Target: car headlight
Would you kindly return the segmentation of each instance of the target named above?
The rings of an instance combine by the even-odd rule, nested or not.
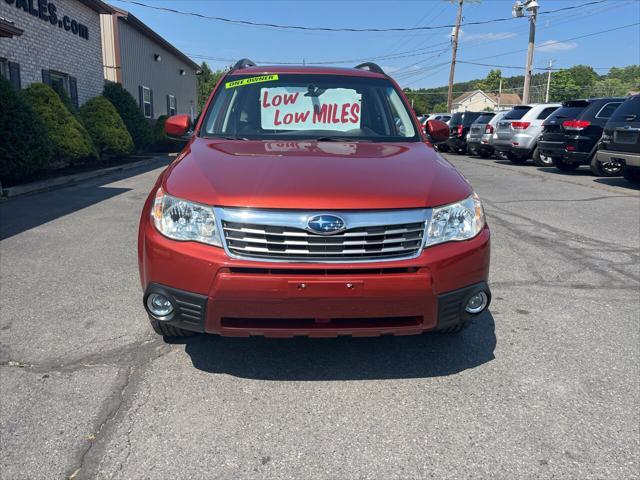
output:
[[[221,247],[221,242],[215,219],[214,212],[212,207],[177,198],[167,194],[160,187],[157,192],[151,214],[155,226],[159,232],[171,239],[183,241],[195,241]]]
[[[432,212],[432,217],[427,227],[425,246],[428,246],[451,241],[460,241],[470,239],[479,234],[485,224],[484,212],[479,197],[475,194],[460,202],[440,207],[434,208]]]

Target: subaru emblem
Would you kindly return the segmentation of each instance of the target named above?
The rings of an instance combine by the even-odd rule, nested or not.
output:
[[[344,231],[346,227],[344,220],[338,216],[326,214],[316,215],[309,218],[307,224],[307,231],[321,235],[332,235]]]

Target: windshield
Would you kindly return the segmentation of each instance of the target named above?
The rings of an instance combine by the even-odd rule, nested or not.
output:
[[[461,124],[463,119],[463,114],[461,113],[454,113],[451,117],[449,125],[451,127],[457,126]]]
[[[220,86],[207,113],[200,132],[201,136],[240,139],[298,139],[382,141],[417,141],[421,140],[411,120],[411,114],[390,81],[386,79],[329,75],[272,74],[259,76],[233,76]]]
[[[547,125],[557,123],[558,120],[565,119],[576,119],[585,108],[585,106],[563,106],[554,111],[545,121],[542,125]]]
[[[506,113],[504,117],[503,116],[503,120],[518,120],[522,118],[531,108],[532,107],[526,106],[522,107],[516,107],[512,110]]]

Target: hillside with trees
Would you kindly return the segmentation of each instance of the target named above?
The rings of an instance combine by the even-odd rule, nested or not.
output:
[[[550,101],[562,101],[577,98],[583,98],[599,96],[624,96],[633,91],[640,91],[640,65],[634,65],[621,68],[613,67],[604,75],[599,75],[592,67],[584,65],[577,65],[568,69],[552,72],[550,91]],[[500,69],[490,70],[486,78],[473,80],[454,84],[454,98],[465,92],[478,89],[488,92],[497,93],[502,78],[502,92],[522,94],[522,88],[524,81],[524,76],[503,77]],[[404,91],[418,113],[442,112],[446,111],[447,94],[448,86],[413,90],[408,88]],[[533,74],[531,84],[531,102],[544,102],[547,82],[547,73]]]

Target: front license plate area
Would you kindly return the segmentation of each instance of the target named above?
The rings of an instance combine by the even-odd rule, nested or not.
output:
[[[289,297],[298,298],[309,298],[354,297],[362,296],[364,289],[364,281],[307,281],[301,280],[299,281],[288,281],[288,293]]]

